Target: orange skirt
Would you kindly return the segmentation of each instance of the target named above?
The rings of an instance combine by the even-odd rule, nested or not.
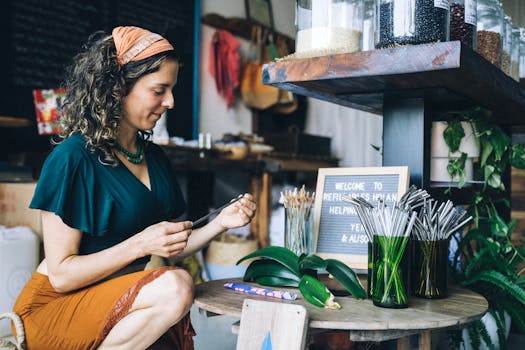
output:
[[[24,326],[27,350],[96,350],[116,323],[117,323],[127,314],[142,287],[173,267],[162,267],[156,269],[137,272],[125,275],[69,293],[57,293],[49,282],[48,276],[36,272],[19,295],[13,309],[22,319]],[[193,349],[193,338],[195,334],[191,326],[189,313],[167,333],[177,349]]]

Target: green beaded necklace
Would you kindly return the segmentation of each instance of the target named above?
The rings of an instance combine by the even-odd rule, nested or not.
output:
[[[134,164],[141,164],[144,158],[143,153],[142,143],[137,140],[137,153],[132,153],[127,150],[123,147],[117,142],[115,145],[116,150],[120,153],[124,155],[128,161]]]

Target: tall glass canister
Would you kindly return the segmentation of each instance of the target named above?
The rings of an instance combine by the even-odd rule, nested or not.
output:
[[[519,79],[521,79],[525,78],[525,30],[524,26],[519,28],[520,33],[519,56]]]
[[[349,53],[361,50],[363,29],[364,0],[297,0],[296,7],[296,55],[300,57],[316,56],[333,53]]]
[[[376,48],[383,48],[394,47],[402,45],[419,44],[445,41],[449,41],[449,17],[450,13],[449,0],[376,0],[377,8],[376,31],[378,31],[377,37]]]
[[[508,75],[510,75],[511,58],[512,44],[512,22],[510,16],[506,15],[504,16],[503,39],[502,48],[501,67],[502,71]]]
[[[477,0],[451,0],[450,7],[450,40],[454,41],[458,40],[465,45],[473,49],[476,49],[476,37],[477,15]]]
[[[512,31],[512,37],[511,60],[511,77],[517,81],[519,81],[519,69],[520,47],[520,32],[519,27],[517,27],[513,26]]]
[[[478,0],[477,5],[477,52],[490,62],[498,67],[501,67],[501,62],[503,38],[503,9],[498,0]]]
[[[375,45],[375,0],[365,0],[364,3],[363,33],[362,38],[362,50],[364,51],[373,50]]]

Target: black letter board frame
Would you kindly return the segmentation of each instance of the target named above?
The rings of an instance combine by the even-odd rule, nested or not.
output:
[[[377,206],[379,197],[385,199],[386,205],[390,206],[402,196],[409,188],[409,168],[405,166],[399,167],[360,167],[338,168],[319,168],[318,173],[314,212],[314,245],[316,254],[324,258],[332,258],[340,260],[359,273],[367,274],[368,254],[368,238],[355,211],[354,205],[341,199],[345,196],[362,197],[368,200],[372,205]]]

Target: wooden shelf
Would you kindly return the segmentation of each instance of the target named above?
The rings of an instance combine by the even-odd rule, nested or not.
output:
[[[0,116],[0,127],[5,128],[12,128],[29,127],[34,125],[34,123],[30,120],[25,118],[21,118],[5,116]]]
[[[266,172],[273,173],[284,171],[303,171],[307,172],[316,171],[322,167],[337,167],[338,163],[338,159],[330,157],[311,156],[305,155],[298,156],[281,153],[272,153],[257,155],[251,155],[243,159],[235,160],[225,158],[222,153],[215,150],[205,150],[193,149],[171,145],[161,146],[170,159],[172,164],[176,170],[189,171],[216,171],[221,169],[246,171],[254,174]]]
[[[306,59],[287,60],[266,64],[263,70],[263,82],[296,93],[375,113],[382,113],[383,103],[385,99],[400,99],[421,98],[425,100],[425,104],[437,111],[480,105],[494,111],[501,125],[525,125],[525,95],[518,82],[509,77],[478,54],[458,41],[454,41],[344,54],[331,55]]]

